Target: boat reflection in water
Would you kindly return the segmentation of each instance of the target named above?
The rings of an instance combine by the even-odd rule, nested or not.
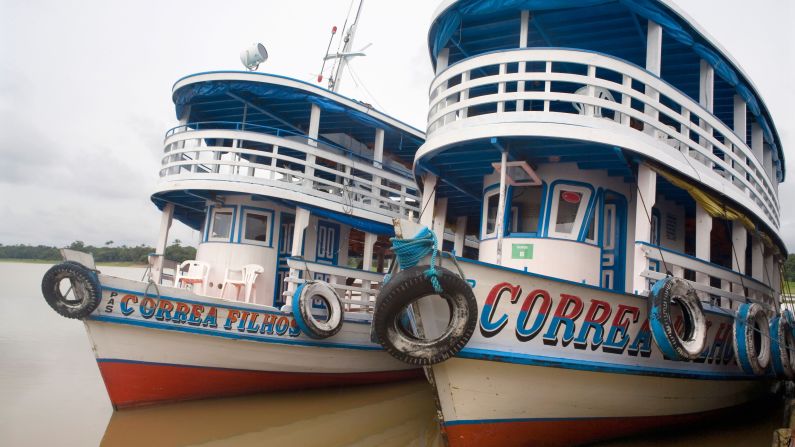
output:
[[[435,417],[435,410],[430,386],[423,380],[378,386],[310,391],[298,393],[277,393],[246,397],[199,401],[113,412],[101,444],[111,446],[136,445],[196,445],[233,444],[237,446],[258,445],[339,446],[427,446],[434,447],[443,445]]]

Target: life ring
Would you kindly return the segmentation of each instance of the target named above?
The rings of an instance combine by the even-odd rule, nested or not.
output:
[[[770,362],[771,352],[769,332],[769,320],[762,307],[756,303],[743,303],[738,308],[733,327],[733,348],[738,364],[744,372],[750,374],[763,375]]]
[[[707,330],[703,307],[693,287],[685,279],[669,277],[657,282],[651,290],[649,308],[649,321],[655,342],[665,356],[673,360],[692,360],[697,358],[705,347]],[[681,335],[675,328],[670,306],[674,303],[678,304],[682,312],[683,331]]]
[[[793,351],[795,348],[795,337],[793,334],[793,314],[787,309],[780,315],[772,319],[770,326],[771,342],[771,359],[774,372],[780,377],[791,379],[795,376],[795,354]]]
[[[373,318],[373,327],[378,341],[390,355],[406,363],[419,366],[428,366],[436,364],[456,355],[468,342],[475,330],[478,312],[477,303],[473,291],[464,279],[446,269],[437,267],[437,278],[443,290],[440,295],[435,291],[431,279],[427,276],[428,265],[415,266],[397,273],[383,288],[379,294]],[[449,308],[450,320],[440,335],[432,338],[418,337],[406,322],[407,310],[411,304],[424,297],[438,295],[446,301]]]
[[[101,299],[101,285],[95,273],[79,263],[68,261],[53,266],[45,274],[42,280],[42,293],[49,306],[59,314],[67,318],[78,319],[85,318],[97,308]],[[61,289],[61,285],[64,280],[69,280],[69,287],[64,293]],[[73,298],[69,298],[70,294]]]
[[[292,309],[298,327],[311,338],[320,339],[331,337],[340,331],[345,317],[340,298],[337,293],[328,283],[320,281],[307,281],[299,286],[292,298]],[[328,314],[328,318],[324,321],[318,320],[313,313],[313,301],[319,299],[325,303]]]

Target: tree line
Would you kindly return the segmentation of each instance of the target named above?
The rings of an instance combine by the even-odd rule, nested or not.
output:
[[[72,249],[92,254],[96,262],[117,262],[148,263],[148,255],[155,252],[155,248],[143,245],[129,247],[125,245],[119,246],[113,246],[113,241],[106,242],[104,246],[98,246],[87,245],[82,241],[75,241],[65,248]],[[26,245],[22,244],[12,245],[0,244],[0,259],[39,260],[47,260],[58,261],[62,259],[58,248],[42,245]],[[179,262],[190,259],[195,259],[196,251],[195,247],[181,246],[181,241],[177,239],[165,249],[165,258]]]

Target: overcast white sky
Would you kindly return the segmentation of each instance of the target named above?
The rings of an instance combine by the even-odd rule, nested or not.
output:
[[[184,75],[208,70],[241,69],[239,51],[256,40],[266,45],[271,57],[259,70],[311,81],[317,76],[332,25],[342,26],[350,0],[236,1],[108,1],[0,0],[0,244],[16,243],[65,245],[77,239],[97,245],[113,239],[117,244],[155,244],[160,214],[148,198],[157,180],[163,133],[176,123],[170,96],[172,83]],[[782,235],[790,250],[795,251],[795,86],[792,80],[795,67],[795,8],[790,0],[680,0],[676,2],[733,55],[754,81],[772,113],[787,154],[790,180],[781,186]],[[354,69],[374,98],[346,77],[341,93],[381,106],[385,112],[424,130],[428,88],[432,75],[425,42],[430,17],[439,2],[434,0],[368,1],[365,5],[355,48],[371,42],[367,57],[354,62]],[[196,246],[199,237],[181,224],[175,224],[172,235]]]

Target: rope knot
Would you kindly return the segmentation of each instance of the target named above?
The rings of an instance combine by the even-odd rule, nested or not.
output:
[[[410,268],[416,266],[419,262],[430,254],[431,258],[429,269],[424,274],[430,279],[436,293],[442,293],[443,290],[439,282],[438,275],[435,265],[438,252],[438,242],[434,233],[425,226],[414,238],[404,239],[394,237],[390,239],[394,251],[398,262],[403,268]],[[391,275],[384,276],[384,284],[391,280]]]

